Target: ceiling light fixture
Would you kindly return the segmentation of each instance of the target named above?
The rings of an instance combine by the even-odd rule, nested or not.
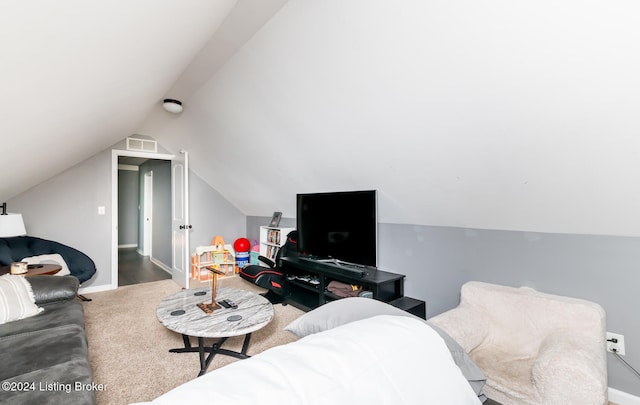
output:
[[[182,112],[183,110],[182,102],[178,100],[172,99],[164,99],[163,104],[164,109],[169,112],[174,114],[178,114]]]

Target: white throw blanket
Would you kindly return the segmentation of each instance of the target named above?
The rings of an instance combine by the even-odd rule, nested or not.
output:
[[[223,404],[227,405],[244,404],[250,405],[261,404],[295,405],[318,404],[388,404],[392,405],[409,404],[475,404],[481,403],[454,362],[449,351],[441,337],[425,323],[408,317],[383,315],[346,324],[327,331],[310,335],[295,342],[270,349],[249,359],[239,361],[208,373],[176,388],[154,400],[152,404]]]
[[[430,322],[444,330],[464,348],[488,378],[483,392],[493,400],[505,405],[607,405],[607,369],[605,344],[606,328],[606,314],[600,305],[585,300],[539,292],[527,287],[517,288],[474,281],[464,283],[462,288],[460,306],[431,318]]]

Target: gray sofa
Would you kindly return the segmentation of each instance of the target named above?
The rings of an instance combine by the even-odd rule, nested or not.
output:
[[[0,381],[2,385],[0,392],[0,404],[95,404],[95,386],[92,386],[92,373],[88,358],[88,351],[84,325],[84,315],[82,305],[76,298],[79,283],[77,278],[70,276],[39,276],[28,278],[38,306],[44,308],[42,312],[32,317],[0,325]]]

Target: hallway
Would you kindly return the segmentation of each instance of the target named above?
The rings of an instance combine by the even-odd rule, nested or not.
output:
[[[148,257],[143,256],[138,253],[136,248],[118,248],[118,285],[122,286],[142,283],[167,279],[171,279],[171,274],[167,272],[160,267],[150,261]]]

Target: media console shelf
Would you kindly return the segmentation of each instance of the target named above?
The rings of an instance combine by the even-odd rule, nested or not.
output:
[[[361,285],[366,290],[371,291],[374,299],[390,303],[404,296],[404,281],[405,275],[388,272],[368,267],[354,267],[350,270],[336,267],[330,264],[291,257],[282,257],[282,264],[284,272],[287,276],[287,285],[289,292],[287,302],[306,311],[313,309],[333,300],[341,298],[325,290],[327,285],[334,280],[350,284]],[[360,275],[359,271],[365,271],[364,275]]]

